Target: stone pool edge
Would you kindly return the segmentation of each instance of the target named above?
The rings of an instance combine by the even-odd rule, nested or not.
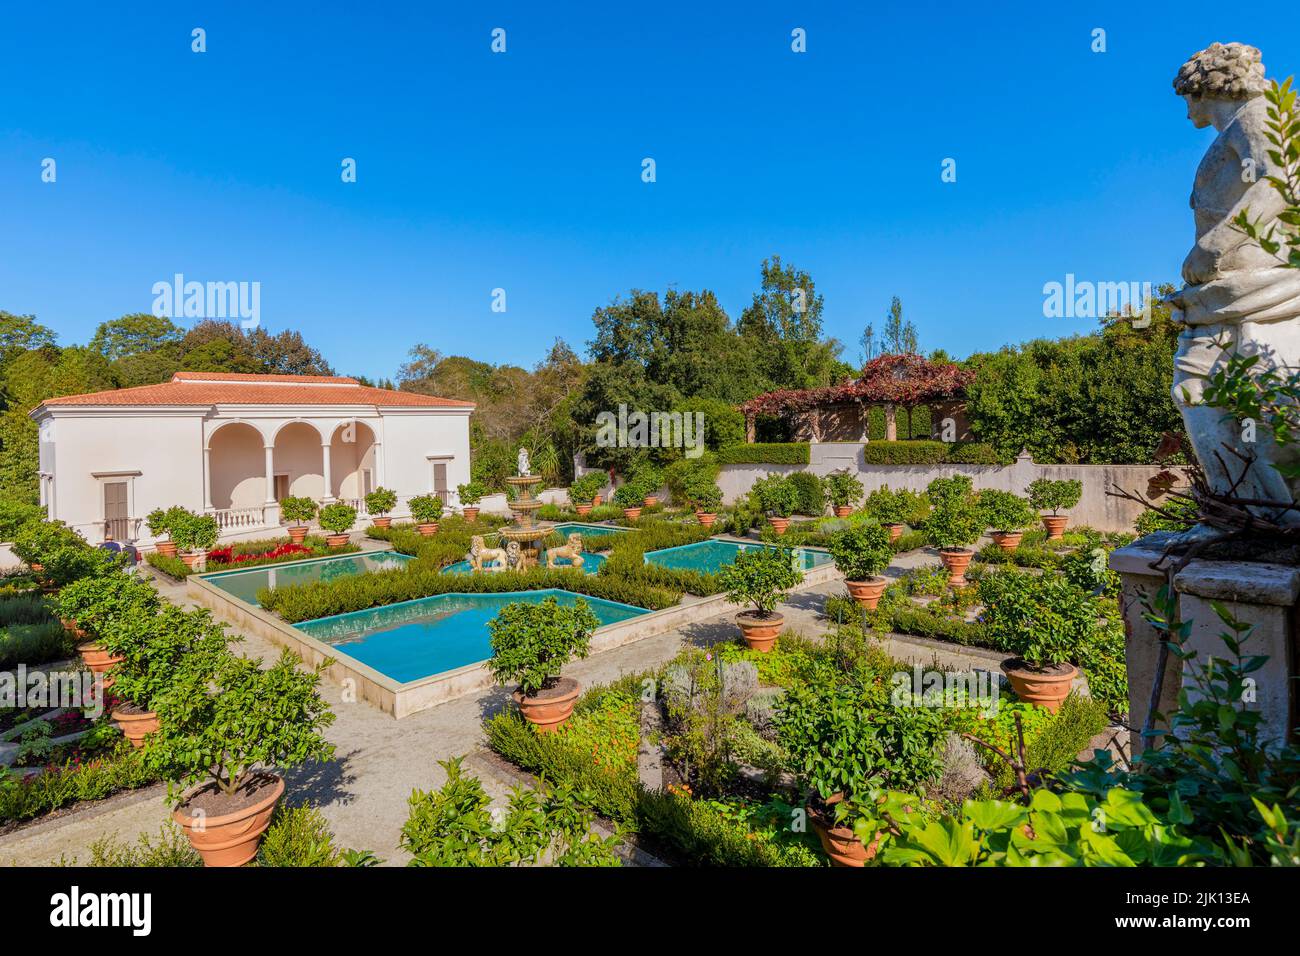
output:
[[[297,629],[273,614],[238,599],[194,574],[187,579],[187,596],[212,611],[217,618],[273,644],[293,650],[312,668],[332,657],[333,663],[322,673],[339,686],[353,685],[358,698],[399,719],[493,686],[495,682],[482,661],[402,684]],[[589,649],[594,654],[622,647],[635,642],[714,617],[730,607],[721,593],[597,628]],[[841,577],[832,563],[806,572],[797,591]]]

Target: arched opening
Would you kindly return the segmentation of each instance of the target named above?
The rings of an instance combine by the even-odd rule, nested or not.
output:
[[[377,470],[376,437],[371,427],[362,422],[346,422],[335,429],[331,439],[331,492],[335,498],[352,504],[362,511],[364,497],[381,484]]]
[[[220,426],[209,439],[210,501],[213,508],[218,510],[260,507],[265,500],[264,445],[262,434],[252,425],[240,421]]]
[[[311,498],[318,501],[325,497],[324,458],[321,433],[313,426],[304,422],[292,422],[281,428],[275,436],[273,456],[275,495],[277,499],[288,495]]]

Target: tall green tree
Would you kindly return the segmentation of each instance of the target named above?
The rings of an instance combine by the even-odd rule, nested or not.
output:
[[[762,390],[785,388],[808,388],[832,384],[853,373],[851,369],[837,358],[843,347],[833,339],[821,339],[824,302],[809,274],[791,264],[783,264],[778,255],[762,262],[760,288],[737,322],[738,331],[752,346],[764,381]]]

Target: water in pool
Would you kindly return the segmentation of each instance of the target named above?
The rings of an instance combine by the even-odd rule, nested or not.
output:
[[[644,557],[644,561],[668,568],[690,570],[712,573],[733,562],[738,553],[768,546],[757,543],[750,544],[713,539],[647,553]],[[824,551],[806,548],[793,548],[793,553],[798,567],[805,571],[832,562],[832,556]]]
[[[604,626],[649,612],[643,609],[559,590],[541,590],[495,594],[446,594],[304,622],[294,626],[396,681],[404,683],[490,658],[491,654],[488,622],[507,604],[521,602],[538,603],[554,595],[562,605],[571,606],[579,599],[586,601]]]
[[[204,580],[239,599],[256,606],[258,592],[262,589],[325,581],[367,572],[391,570],[404,567],[411,557],[393,552],[360,553],[281,565],[264,566],[241,571],[226,571],[203,575]]]

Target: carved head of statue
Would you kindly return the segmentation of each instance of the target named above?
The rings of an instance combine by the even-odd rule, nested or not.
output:
[[[1235,42],[1225,44],[1216,42],[1192,56],[1179,70],[1173,82],[1175,92],[1187,101],[1189,118],[1197,128],[1204,128],[1213,124],[1217,106],[1226,103],[1240,104],[1265,92],[1268,88],[1260,50],[1250,45]]]

